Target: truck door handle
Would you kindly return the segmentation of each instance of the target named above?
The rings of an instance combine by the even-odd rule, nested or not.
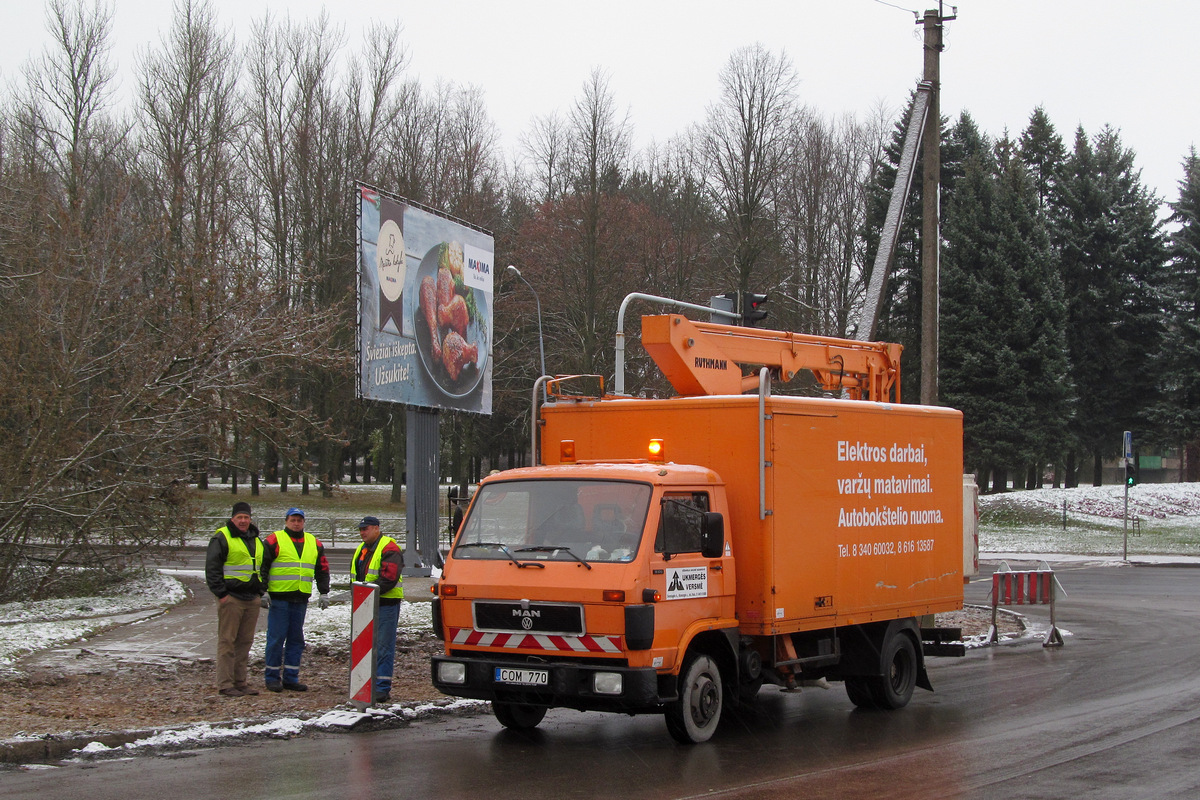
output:
[[[712,570],[717,571],[721,571],[722,569],[722,565],[718,564],[713,564],[708,567]]]

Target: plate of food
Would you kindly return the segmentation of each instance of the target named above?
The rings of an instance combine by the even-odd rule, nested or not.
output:
[[[489,352],[487,295],[483,291],[465,285],[463,279],[463,250],[460,242],[442,242],[429,250],[422,259],[417,271],[413,315],[417,349],[426,372],[441,391],[452,399],[466,397],[478,388],[483,378]]]

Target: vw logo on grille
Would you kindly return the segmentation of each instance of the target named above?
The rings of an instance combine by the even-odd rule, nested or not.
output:
[[[533,620],[528,617],[522,617],[521,622],[522,628],[526,630],[531,630],[533,624]]]

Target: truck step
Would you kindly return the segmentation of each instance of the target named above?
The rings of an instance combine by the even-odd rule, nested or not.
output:
[[[961,628],[921,628],[923,654],[927,656],[957,657],[966,656],[966,645],[962,641],[962,633]]]

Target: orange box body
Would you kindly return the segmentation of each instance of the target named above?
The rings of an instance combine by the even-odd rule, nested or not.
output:
[[[709,468],[724,483],[725,509],[725,534],[734,563],[725,571],[727,584],[736,572],[735,613],[742,635],[774,635],[916,616],[961,608],[963,595],[962,413],[946,408],[780,396],[767,397],[763,434],[766,461],[760,495],[758,396],[742,395],[641,400],[620,398],[543,406],[542,459],[547,465],[558,462],[561,440],[573,440],[577,461],[645,458],[650,439],[663,440],[665,468],[684,463]]]

